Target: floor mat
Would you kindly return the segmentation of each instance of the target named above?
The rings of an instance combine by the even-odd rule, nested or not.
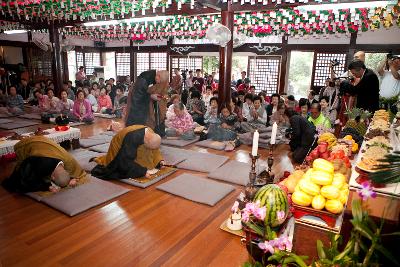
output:
[[[195,145],[202,147],[211,148],[211,149],[220,150],[224,150],[226,146],[227,145],[223,142],[215,141],[208,139],[196,143]]]
[[[108,149],[110,145],[110,143],[104,143],[106,144],[102,144],[94,146],[93,146],[89,148],[90,150],[102,153],[107,153],[108,151]]]
[[[249,181],[249,175],[251,164],[249,163],[245,163],[232,160],[227,163],[221,166],[208,174],[209,178],[215,179],[245,186]],[[256,167],[256,171],[258,174],[265,170],[267,166],[259,165],[259,167]]]
[[[166,167],[162,169],[158,173],[154,175],[149,178],[138,178],[122,179],[118,181],[120,181],[127,184],[142,188],[147,188],[147,187],[156,183],[167,177],[172,174],[176,171],[176,169],[167,167]]]
[[[105,118],[110,119],[116,118],[116,117],[115,115],[105,114],[98,113],[94,113],[94,116],[97,117]]]
[[[126,193],[131,190],[110,182],[101,180],[94,177],[88,177],[89,181],[86,183],[73,188],[64,190],[57,193],[54,193],[47,196],[42,196],[37,193],[28,193],[27,195],[32,198],[66,214],[70,216],[74,216],[89,209]]]
[[[161,146],[160,149],[163,159],[167,165],[177,165],[177,164],[182,162],[188,158],[189,158],[191,153],[190,151],[178,148],[166,146]]]
[[[75,150],[72,152],[69,153],[79,162],[79,163],[82,168],[83,169],[88,172],[92,172],[90,171],[98,164],[94,161],[90,162],[90,159],[104,155],[104,153],[100,153],[93,151],[82,149],[78,149],[80,150]]]
[[[36,113],[32,113],[28,114],[24,114],[19,116],[21,118],[30,119],[41,120],[41,115]]]
[[[36,125],[40,124],[39,122],[31,121],[14,121],[14,122],[3,124],[0,125],[0,128],[8,130],[20,128],[26,127],[34,125]]]
[[[113,136],[117,134],[113,131],[107,131],[100,133],[100,135],[104,135]]]
[[[201,172],[205,172],[208,173],[213,171],[225,163],[229,158],[225,156],[217,155],[209,153],[205,153],[197,152],[193,151],[187,159],[177,165],[178,168],[183,169]]]
[[[183,174],[167,182],[157,186],[157,189],[173,194],[192,201],[209,205],[213,206],[235,189],[233,186],[221,183],[198,176],[190,174]]]
[[[10,123],[14,121],[9,119],[0,118],[0,124]]]
[[[79,140],[80,146],[84,148],[92,147],[94,146],[103,144],[108,143],[111,141],[106,138],[83,138]],[[103,136],[106,137],[108,136]]]
[[[199,139],[198,135],[195,139],[191,140],[172,139],[162,139],[161,143],[164,145],[167,145],[179,147],[183,147],[194,143],[198,141]]]

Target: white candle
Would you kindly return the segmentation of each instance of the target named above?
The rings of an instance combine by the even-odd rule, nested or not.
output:
[[[274,144],[276,143],[277,127],[278,127],[276,122],[274,122],[272,129],[270,144]]]
[[[252,156],[257,156],[258,154],[258,148],[259,136],[259,132],[257,130],[254,132],[253,139],[252,152]]]

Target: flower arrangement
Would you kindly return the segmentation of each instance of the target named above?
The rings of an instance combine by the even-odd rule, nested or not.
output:
[[[383,259],[389,260],[391,266],[399,266],[400,262],[392,254],[383,244],[384,239],[390,237],[400,236],[400,232],[388,233],[383,233],[384,220],[382,219],[378,226],[369,216],[367,207],[364,205],[364,201],[376,197],[376,193],[370,183],[365,182],[360,190],[357,192],[361,199],[355,199],[352,203],[352,220],[350,221],[353,227],[351,231],[350,237],[343,250],[339,250],[339,245],[342,239],[341,235],[333,235],[329,246],[324,246],[320,240],[317,241],[316,247],[318,254],[318,259],[310,266],[324,267],[339,266],[343,267],[358,266],[362,267],[373,266],[382,266]],[[305,262],[306,257],[297,255],[291,252],[285,251],[291,249],[291,242],[286,236],[274,237],[274,232],[267,229],[268,233],[265,240],[257,244],[259,248],[268,255],[267,261],[257,262],[252,263],[246,262],[242,267],[283,266],[297,266],[304,267],[308,266]],[[242,211],[250,214],[247,223],[251,223],[252,217],[257,218],[255,214],[258,216],[264,212],[254,202]]]

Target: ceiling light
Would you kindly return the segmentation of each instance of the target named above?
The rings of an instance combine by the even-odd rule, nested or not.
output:
[[[26,30],[7,30],[3,32],[6,34],[12,34],[25,33],[28,31]]]
[[[83,23],[83,25],[88,27],[95,26],[99,26],[116,25],[122,23],[137,23],[142,22],[159,21],[163,21],[165,20],[174,18],[174,16],[155,16],[151,17],[142,17],[119,20],[97,21]]]
[[[155,16],[153,17],[146,17],[134,18],[122,20],[125,22],[128,23],[147,22],[152,21],[157,21],[166,20],[174,18],[174,16]]]
[[[95,26],[100,26],[115,25],[119,23],[119,21],[115,20],[110,20],[106,21],[99,21],[89,22],[83,23],[83,25],[88,27]]]

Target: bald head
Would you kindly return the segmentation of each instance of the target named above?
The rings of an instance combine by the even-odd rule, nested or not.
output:
[[[359,60],[363,62],[365,62],[365,52],[363,51],[359,51],[355,53],[354,56],[354,60]]]
[[[144,144],[147,148],[152,149],[157,149],[160,147],[161,143],[161,137],[157,134],[151,131],[147,130],[145,132],[144,140]]]
[[[59,164],[55,169],[52,176],[52,181],[57,185],[60,187],[64,187],[68,186],[69,183],[71,178],[69,174],[64,168],[63,164]]]

